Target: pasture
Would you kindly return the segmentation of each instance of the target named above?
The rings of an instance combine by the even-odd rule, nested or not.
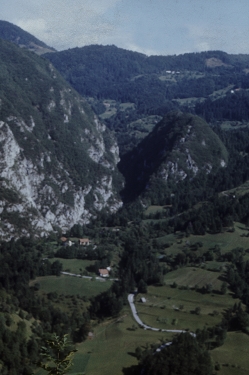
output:
[[[121,111],[125,111],[126,109],[130,109],[135,110],[135,104],[130,102],[125,102],[127,103],[121,103],[119,107]]]
[[[57,260],[61,263],[62,263],[63,269],[63,271],[66,271],[72,273],[78,274],[82,274],[82,272],[86,271],[87,267],[92,266],[94,265],[95,261],[79,259],[71,259],[55,258],[51,258],[53,259],[49,259],[51,263]],[[92,273],[89,272],[89,276],[96,276],[96,274]]]
[[[90,297],[95,296],[107,290],[112,286],[112,282],[108,280],[93,280],[70,276],[62,275],[60,276],[48,276],[38,277],[30,283],[30,287],[37,283],[41,284],[40,285],[40,291],[47,293],[56,292],[57,294],[72,295],[72,296],[76,295]]]
[[[133,319],[130,309],[128,306],[122,311],[120,320],[116,319],[110,319],[98,325],[93,329],[94,335],[93,339],[89,339],[77,346],[78,351],[75,356],[74,365],[70,373],[72,375],[83,373],[97,375],[101,372],[102,375],[124,375],[123,369],[128,369],[130,366],[137,365],[138,362],[135,356],[135,349],[140,346],[143,350],[151,344],[155,344],[159,346],[163,343],[171,340],[172,334],[150,331],[139,328]],[[126,374],[132,374],[132,370],[126,370]]]
[[[183,286],[187,286],[191,288],[198,286],[198,288],[201,288],[207,284],[212,284],[213,290],[220,290],[222,283],[223,282],[219,279],[222,274],[221,272],[215,272],[206,270],[201,268],[191,267],[183,267],[185,268],[180,268],[174,271],[172,271],[165,275],[164,279],[165,285],[170,285],[174,283],[174,282],[178,285]],[[224,263],[213,262],[220,265]],[[207,263],[208,267],[209,267],[208,261]]]
[[[200,252],[202,254],[207,251],[213,248],[217,245],[220,247],[221,253],[225,253],[230,251],[238,247],[241,247],[245,249],[249,249],[249,237],[244,236],[249,233],[245,225],[235,221],[234,226],[235,232],[226,232],[214,234],[207,233],[204,235],[190,235],[186,237],[179,239],[180,232],[177,234],[171,234],[161,237],[157,239],[160,243],[164,244],[169,243],[173,243],[170,247],[165,250],[165,254],[172,254],[174,255],[180,252],[186,248],[187,243],[191,245],[197,242],[201,242],[203,246],[196,251]]]
[[[248,374],[249,352],[249,336],[243,333],[239,332],[229,332],[225,341],[224,345],[213,350],[210,353],[214,363],[219,363],[220,365],[219,375],[244,375]]]
[[[145,211],[144,214],[146,215],[155,214],[159,212],[163,212],[164,210],[164,206],[154,205],[149,206]]]
[[[219,323],[222,319],[222,312],[229,307],[233,306],[236,301],[237,304],[240,300],[233,298],[232,294],[228,293],[224,295],[213,293],[209,293],[203,294],[194,290],[186,290],[175,288],[166,285],[164,286],[149,286],[146,296],[146,303],[136,302],[137,311],[139,316],[144,323],[153,327],[167,329],[188,329],[192,331],[203,328],[206,326],[213,326]],[[136,299],[138,302],[141,296],[137,295]],[[198,307],[200,309],[199,313],[195,312]]]

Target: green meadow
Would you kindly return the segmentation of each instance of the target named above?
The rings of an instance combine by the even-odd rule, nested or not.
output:
[[[132,316],[128,306],[122,310],[121,319],[111,319],[104,322],[93,328],[94,337],[85,341],[77,346],[78,351],[75,356],[74,365],[70,373],[74,375],[81,373],[96,375],[123,375],[123,369],[127,369],[131,366],[137,365],[138,362],[135,356],[135,348],[140,347],[143,349],[149,348],[151,343],[159,346],[163,343],[171,340],[172,334],[150,331],[139,328]],[[131,370],[127,370],[127,374],[132,374]]]
[[[173,288],[167,285],[163,286],[152,286],[148,287],[148,293],[145,295],[146,301],[145,303],[139,302],[141,296],[137,295],[136,301],[136,306],[139,316],[144,323],[153,327],[167,329],[188,329],[193,331],[204,328],[204,326],[213,326],[217,324],[221,321],[224,310],[234,305],[235,302],[239,303],[239,300],[234,298],[230,293],[224,295],[213,293],[209,293],[203,294],[194,290],[184,290],[177,288]],[[196,313],[196,308],[200,308],[199,314]]]
[[[224,345],[215,349],[211,352],[211,356],[214,362],[215,363],[219,363],[220,369],[218,372],[219,375],[247,375],[249,370],[249,336],[243,333],[239,332],[229,332],[225,341]]]
[[[69,259],[57,258],[53,258],[49,260],[51,263],[57,260],[61,263],[62,263],[63,269],[63,271],[66,271],[71,273],[80,274],[85,271],[87,271],[86,268],[90,266],[94,265],[95,261],[79,259]],[[95,274],[91,273],[89,273],[89,275],[96,276]]]
[[[105,291],[110,288],[112,282],[108,280],[94,280],[70,276],[63,275],[59,276],[50,276],[38,277],[29,284],[32,286],[36,283],[40,283],[40,291],[47,293],[56,292],[57,294],[72,295],[76,295],[90,297],[97,295]]]
[[[174,283],[180,286],[187,286],[191,288],[198,286],[198,288],[201,288],[207,284],[212,284],[212,290],[220,290],[222,283],[220,279],[222,272],[215,272],[200,268],[194,267],[183,267],[176,270],[172,271],[165,275],[164,280],[165,284],[170,285]],[[223,265],[223,263],[214,262],[212,263],[210,269],[214,264]],[[209,269],[209,264],[207,261],[207,266]]]
[[[163,237],[158,238],[158,241],[162,243],[162,244],[171,243],[172,245],[164,251],[168,254],[172,254],[174,255],[186,248],[186,243],[193,244],[197,242],[202,242],[203,246],[196,251],[203,253],[210,249],[214,248],[215,244],[219,246],[222,254],[230,251],[238,247],[241,247],[245,249],[249,249],[249,237],[246,237],[248,230],[244,224],[238,223],[234,223],[235,232],[226,232],[214,234],[207,233],[204,235],[189,235],[188,237],[178,238],[181,233],[175,234],[170,234]]]

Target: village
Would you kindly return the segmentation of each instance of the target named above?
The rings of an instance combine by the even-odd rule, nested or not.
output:
[[[61,244],[65,247],[70,247],[76,244],[77,244],[80,246],[89,246],[90,244],[93,246],[93,250],[96,249],[97,245],[94,245],[93,241],[89,241],[91,240],[88,238],[80,238],[76,240],[72,240],[63,236],[60,238]],[[108,266],[105,268],[99,268],[98,271],[98,275],[102,278],[109,278],[110,276],[111,268],[112,267]],[[70,273],[66,272],[62,272],[62,274],[80,277],[90,278],[90,276],[86,276],[75,274]],[[111,279],[114,280],[118,280],[116,279]]]

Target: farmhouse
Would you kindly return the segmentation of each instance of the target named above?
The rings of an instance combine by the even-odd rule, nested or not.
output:
[[[99,269],[99,273],[101,277],[109,277],[109,271],[106,269]]]
[[[79,245],[88,246],[90,242],[88,238],[81,238],[83,239],[79,239]]]

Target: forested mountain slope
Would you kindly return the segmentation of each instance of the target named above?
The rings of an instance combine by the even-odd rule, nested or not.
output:
[[[121,154],[125,153],[130,150],[139,142],[138,138],[146,136],[149,131],[155,124],[151,116],[164,116],[169,110],[181,110],[200,115],[208,121],[247,121],[249,101],[248,97],[249,81],[249,55],[231,55],[221,51],[210,51],[198,53],[188,53],[176,56],[147,56],[143,54],[126,50],[112,46],[91,45],[45,55],[61,73],[68,82],[81,94],[89,97],[89,101],[93,108],[102,118],[108,127],[116,132]],[[136,121],[142,119],[138,127]]]
[[[10,41],[20,46],[28,49],[40,55],[49,52],[55,51],[55,49],[46,45],[46,44],[35,37],[29,33],[25,31],[19,27],[9,22],[5,21],[0,21],[0,38],[5,40]]]
[[[202,172],[203,174],[217,173],[218,169],[227,166],[228,154],[226,148],[219,138],[212,130],[205,121],[196,116],[176,111],[177,112],[170,112],[158,123],[150,134],[140,142],[138,146],[133,150],[125,155],[118,166],[126,178],[126,187],[124,191],[124,195],[133,197],[145,190],[153,195],[153,190],[157,186],[161,185],[161,190],[165,189],[165,198],[175,191],[169,189],[170,183],[174,185],[178,182],[187,179],[192,179]]]
[[[73,90],[47,60],[0,39],[0,77],[1,81],[0,96],[0,166],[1,196],[0,205],[1,221],[0,232],[3,237],[24,234],[44,233],[58,227],[62,229],[69,228],[75,223],[85,223],[97,212],[104,208],[111,212],[117,210],[121,203],[116,191],[120,190],[120,176],[116,168],[119,158],[117,145],[113,136],[93,113],[84,99]]]

